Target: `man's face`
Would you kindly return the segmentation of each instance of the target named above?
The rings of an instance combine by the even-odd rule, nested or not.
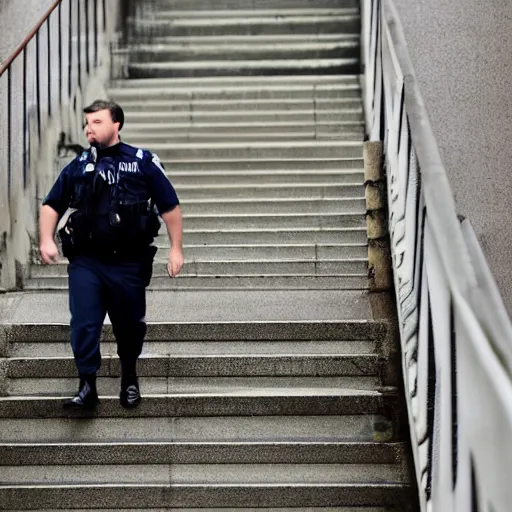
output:
[[[119,130],[119,122],[114,123],[112,120],[111,113],[107,108],[93,113],[86,114],[86,134],[89,144],[97,144],[104,147],[107,147],[117,142]]]

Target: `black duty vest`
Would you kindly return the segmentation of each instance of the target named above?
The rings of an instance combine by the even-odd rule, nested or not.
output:
[[[107,255],[120,252],[135,255],[146,250],[158,232],[160,225],[147,185],[147,179],[142,171],[147,153],[127,145],[122,143],[109,148],[97,150],[93,147],[81,155],[73,177],[73,191],[70,207],[77,210],[70,217],[67,226],[72,238],[75,254],[90,253]]]

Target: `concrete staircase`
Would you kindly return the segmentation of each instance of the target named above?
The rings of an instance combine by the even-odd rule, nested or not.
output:
[[[114,82],[109,95],[123,106],[127,118],[122,138],[133,145],[149,148],[158,154],[180,196],[184,217],[186,265],[181,276],[172,282],[168,279],[165,267],[167,240],[162,234],[151,290],[228,288],[289,289],[366,289],[368,272],[362,146],[364,125],[358,73],[360,20],[357,0],[321,2],[295,1],[226,1],[212,3],[155,1],[143,10],[145,17],[128,20],[135,41],[151,39],[151,43],[132,44],[127,66],[130,79]],[[67,285],[66,262],[56,267],[34,267],[26,289],[64,289]]]
[[[365,289],[368,283],[367,248],[362,148],[363,118],[358,77],[351,75],[307,75],[256,77],[242,75],[235,78],[217,77],[125,80],[114,84],[110,95],[123,106],[127,119],[122,138],[133,145],[150,148],[158,154],[180,198],[184,218],[185,268],[175,281],[169,282],[165,268],[168,242],[164,233],[156,242],[160,248],[150,289],[267,288]],[[66,263],[55,267],[34,267],[26,289],[61,289],[67,286]]]
[[[69,417],[59,406],[60,398],[76,386],[74,363],[69,355],[67,328],[55,325],[19,325],[6,328],[9,358],[5,366],[8,396],[0,399],[0,510],[107,509],[178,509],[192,507],[207,509],[252,510],[256,508],[308,510],[324,507],[341,512],[409,511],[407,476],[403,443],[398,442],[390,412],[396,410],[397,394],[381,389],[379,348],[386,335],[386,324],[373,322],[285,323],[254,323],[152,324],[140,370],[144,401],[138,409],[126,413],[117,401],[119,368],[111,335],[107,329],[103,351],[105,359],[99,385],[103,401],[94,416]]]
[[[179,194],[184,216],[186,266],[181,277],[170,281],[164,270],[168,242],[160,236],[158,260],[148,296],[148,338],[139,366],[144,402],[134,411],[123,410],[118,403],[119,367],[110,326],[106,325],[102,347],[104,361],[99,381],[101,403],[94,415],[67,416],[59,401],[76,390],[76,372],[69,345],[66,263],[49,267],[33,266],[23,294],[11,296],[0,316],[0,472],[0,510],[218,510],[284,512],[413,512],[397,375],[392,376],[393,332],[387,319],[374,314],[368,298],[368,273],[362,148],[363,122],[359,83],[359,16],[357,2],[346,0],[216,0],[154,0],[145,17],[132,20],[130,33],[145,43],[133,46],[128,63],[129,79],[112,83],[110,94],[126,111],[125,141],[157,152]]]

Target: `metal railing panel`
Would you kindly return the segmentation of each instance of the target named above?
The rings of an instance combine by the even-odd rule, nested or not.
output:
[[[30,224],[24,217],[34,214],[41,199],[36,192],[48,186],[48,178],[38,168],[38,159],[44,144],[44,136],[52,118],[61,114],[66,117],[65,110],[81,108],[74,101],[86,84],[89,77],[102,63],[102,56],[108,52],[109,42],[116,34],[118,1],[96,0],[61,0],[54,2],[32,30],[11,55],[0,66],[0,107],[5,114],[0,117],[0,288],[15,289],[19,284],[15,275],[16,257],[14,246],[18,247],[18,253],[26,245],[18,243],[17,239],[27,235]]]

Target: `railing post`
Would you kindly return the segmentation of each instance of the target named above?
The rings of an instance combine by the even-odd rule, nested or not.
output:
[[[370,274],[370,286],[372,291],[387,291],[391,289],[392,285],[391,263],[388,232],[386,189],[385,176],[383,172],[383,151],[381,142],[368,142],[364,142],[363,153],[365,180],[365,190],[367,215],[368,251]]]

